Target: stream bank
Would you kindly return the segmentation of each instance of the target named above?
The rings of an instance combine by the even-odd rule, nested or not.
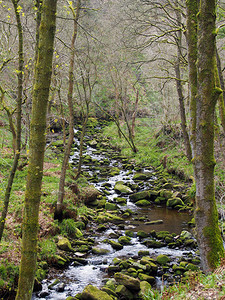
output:
[[[152,286],[159,289],[163,285],[178,280],[190,270],[198,269],[199,259],[196,253],[196,242],[192,235],[188,224],[191,220],[190,211],[191,206],[187,192],[186,183],[181,183],[157,170],[145,165],[136,165],[110,146],[110,140],[98,137],[97,128],[93,128],[86,138],[86,147],[83,164],[83,175],[77,183],[81,197],[90,208],[80,219],[75,222],[78,229],[64,237],[58,235],[55,240],[58,248],[58,262],[56,270],[51,269],[46,280],[42,282],[42,290],[34,294],[33,299],[65,299],[70,296],[74,299],[92,299],[88,293],[107,293],[111,299],[145,299],[142,294]],[[71,158],[70,162],[75,169],[77,162],[77,150],[79,131],[77,131],[74,149],[74,154]],[[134,286],[127,284],[134,279]],[[57,143],[57,151],[60,151],[60,143]],[[73,219],[69,218],[70,225],[70,231]],[[82,290],[89,284],[89,288]],[[88,188],[89,194],[85,192]],[[64,266],[68,266],[64,271]],[[37,289],[41,288],[38,284]],[[102,291],[97,289],[101,287]]]

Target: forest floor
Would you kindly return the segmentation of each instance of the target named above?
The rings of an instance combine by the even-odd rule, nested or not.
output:
[[[166,156],[166,167],[169,172],[173,172],[185,180],[190,184],[193,175],[192,166],[187,160],[185,156],[180,132],[174,126],[168,135],[165,130],[160,130],[153,132],[146,122],[144,119],[138,123],[136,134],[136,141],[139,151],[135,156],[126,145],[126,143],[116,137],[114,124],[104,129],[104,135],[110,136],[112,145],[122,149],[122,154],[138,161],[144,161],[154,166],[163,168],[163,162]],[[20,260],[20,252],[22,212],[22,205],[24,200],[26,172],[26,164],[17,172],[12,192],[11,201],[5,229],[4,238],[0,246],[0,288],[14,288],[15,279],[18,275],[18,267]],[[149,295],[149,299],[225,299],[225,264],[223,261],[220,266],[214,273],[207,276],[201,273],[195,273],[191,275],[190,280],[183,283],[175,284],[161,292],[156,291],[154,295]],[[56,200],[60,171],[60,156],[56,156],[52,150],[48,147],[45,157],[43,186],[42,189],[42,198],[40,208],[40,231],[39,235],[40,239],[48,236],[51,232],[54,221],[53,216],[53,205]],[[222,151],[225,139],[222,135],[216,140],[215,149],[215,154],[217,161],[217,165],[215,174],[216,182],[216,194],[220,218],[220,224],[222,231],[225,227],[224,219],[225,211],[225,152]],[[0,128],[0,135],[2,138],[0,149],[0,199],[3,199],[8,172],[12,163],[13,155],[11,147],[11,139],[7,128]],[[71,191],[66,188],[66,196],[69,200],[71,196]],[[26,160],[26,153],[24,153],[20,165]],[[0,200],[0,211],[2,206],[2,200]],[[8,286],[4,286],[6,281]]]

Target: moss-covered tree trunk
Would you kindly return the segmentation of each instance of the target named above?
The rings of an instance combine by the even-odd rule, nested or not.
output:
[[[4,197],[4,203],[2,213],[0,220],[0,241],[1,241],[4,229],[6,217],[8,212],[8,208],[10,197],[12,186],[14,179],[18,163],[20,157],[21,139],[21,113],[22,109],[23,87],[23,67],[24,63],[23,54],[23,31],[18,8],[18,0],[12,0],[16,17],[18,34],[19,39],[18,52],[19,59],[18,74],[17,104],[16,113],[17,111],[17,117],[16,132],[14,132],[15,140],[15,148],[13,164],[10,172]],[[11,127],[13,131],[14,131],[14,125],[11,119]],[[9,121],[12,117],[8,110],[7,112],[9,116]]]
[[[46,141],[46,115],[49,92],[51,79],[52,67],[53,47],[55,31],[56,13],[56,6],[57,0],[44,0],[43,2],[39,36],[38,57],[35,69],[35,77],[33,91],[33,101],[30,131],[29,160],[24,210],[23,220],[21,260],[17,295],[15,300],[30,300],[32,295],[34,279],[36,270],[37,250],[37,240],[39,224],[38,220],[39,214],[39,208],[41,193],[41,187],[43,172],[44,153]]]
[[[75,53],[75,43],[77,35],[77,24],[79,17],[81,2],[82,1],[78,0],[76,4],[76,9],[75,11],[71,3],[70,8],[72,12],[73,16],[73,24],[74,22],[73,34],[71,44],[70,66],[69,67],[69,80],[68,95],[67,100],[68,98],[69,116],[70,114],[69,123],[69,137],[66,146],[64,154],[63,162],[62,163],[60,179],[58,197],[55,212],[54,218],[57,219],[61,220],[62,218],[62,208],[64,196],[64,191],[66,171],[68,164],[70,154],[74,136],[74,127],[73,104],[73,94],[74,82],[73,78]]]
[[[203,271],[206,273],[215,269],[224,253],[223,243],[218,225],[218,214],[215,200],[214,179],[214,168],[215,164],[214,153],[214,120],[215,106],[219,96],[222,91],[216,87],[215,80],[214,64],[215,52],[215,24],[216,14],[215,9],[216,5],[215,0],[201,0],[200,4],[198,26],[198,92],[196,116],[197,116],[195,169],[196,185],[196,206],[195,215],[197,238]]]
[[[190,140],[192,151],[192,155],[194,158],[195,154],[196,129],[196,107],[197,85],[197,64],[196,66],[197,58],[197,21],[198,5],[198,1],[194,0],[186,0],[187,13],[186,40],[187,40],[188,50],[189,83],[190,91]]]

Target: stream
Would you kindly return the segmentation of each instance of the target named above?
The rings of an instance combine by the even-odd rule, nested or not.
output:
[[[151,257],[155,257],[160,254],[166,254],[175,261],[182,257],[191,253],[194,255],[194,251],[190,249],[170,248],[166,245],[159,248],[150,248],[143,244],[141,239],[137,235],[137,231],[143,231],[147,233],[154,231],[167,231],[178,235],[184,230],[190,231],[188,224],[192,216],[187,212],[179,212],[173,209],[169,209],[164,205],[158,205],[152,204],[146,207],[138,207],[135,203],[130,200],[129,194],[121,194],[115,191],[114,187],[117,182],[121,182],[133,188],[136,192],[151,188],[154,188],[154,184],[157,179],[157,175],[151,167],[143,167],[139,166],[135,168],[126,158],[121,157],[120,153],[109,147],[103,151],[95,145],[95,138],[87,136],[86,140],[87,144],[85,148],[83,170],[89,177],[90,183],[94,185],[100,192],[106,196],[108,202],[117,204],[121,213],[131,210],[132,214],[126,218],[119,224],[106,224],[106,229],[103,231],[94,231],[90,222],[84,232],[85,238],[94,238],[94,245],[100,248],[107,249],[109,252],[103,255],[98,255],[90,253],[84,255],[80,254],[85,263],[79,265],[73,261],[66,269],[50,270],[48,277],[42,283],[42,291],[33,294],[32,300],[48,299],[50,300],[65,299],[70,296],[74,296],[79,293],[90,283],[100,288],[111,275],[107,271],[114,258],[137,258],[139,250],[148,250]],[[132,231],[131,244],[123,246],[121,250],[114,250],[111,245],[104,241],[110,237],[112,238],[117,235],[124,235],[126,230]],[[137,171],[148,175],[148,179],[138,182],[133,179],[134,175]],[[76,166],[79,157],[78,148],[74,148],[74,153],[69,160],[72,165]],[[157,275],[155,287],[161,288],[162,284],[161,277]],[[118,197],[122,197],[126,199],[125,203],[122,205],[115,201]],[[48,287],[57,279],[59,283],[51,288]],[[110,175],[110,171],[116,167],[117,174]],[[76,136],[74,145],[79,147],[79,141]],[[149,224],[153,220],[158,220],[158,224]],[[74,132],[78,137],[78,131]]]

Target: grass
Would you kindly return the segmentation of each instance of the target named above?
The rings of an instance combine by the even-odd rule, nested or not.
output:
[[[186,179],[193,175],[193,168],[192,164],[188,161],[184,152],[182,140],[176,132],[172,132],[170,135],[160,134],[160,127],[154,128],[153,127],[151,119],[138,119],[136,128],[135,137],[135,144],[139,151],[135,154],[133,153],[124,139],[120,139],[118,136],[115,123],[111,123],[108,127],[104,128],[104,135],[111,137],[111,141],[112,145],[122,150],[122,154],[130,158],[134,158],[137,163],[149,165],[155,167],[162,168],[162,161],[166,158],[167,169],[172,169],[179,174],[183,173]]]

